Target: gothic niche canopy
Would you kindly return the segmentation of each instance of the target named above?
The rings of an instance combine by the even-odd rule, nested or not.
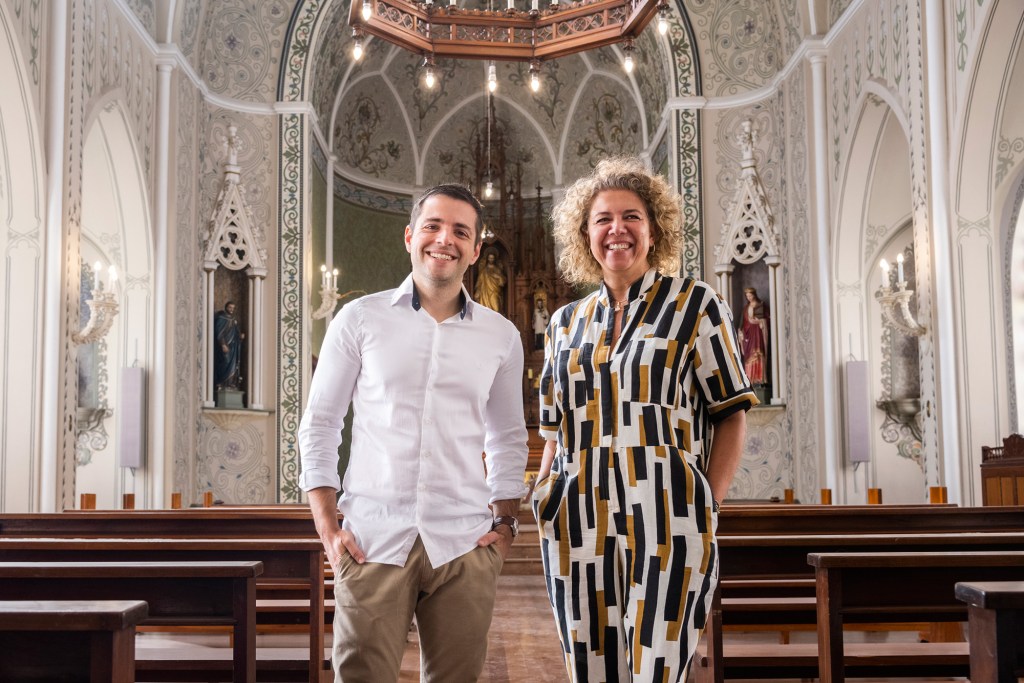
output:
[[[245,199],[245,188],[239,175],[237,127],[230,125],[225,143],[227,158],[224,167],[224,181],[207,231],[203,261],[205,292],[204,332],[206,353],[205,407],[262,410],[263,294],[267,257],[264,233],[255,221]]]
[[[784,404],[782,373],[784,360],[779,352],[782,348],[777,314],[781,297],[778,268],[782,261],[777,230],[767,197],[757,171],[754,150],[757,139],[751,120],[742,121],[736,140],[741,152],[740,169],[734,197],[728,209],[721,240],[715,249],[718,290],[734,311],[745,368],[759,398],[763,403]],[[768,301],[762,299],[767,293]]]

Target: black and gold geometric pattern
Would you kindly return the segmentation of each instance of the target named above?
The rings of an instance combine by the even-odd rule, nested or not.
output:
[[[548,329],[545,363],[541,378],[541,434],[559,443],[551,473],[535,490],[533,503],[540,530],[547,587],[572,681],[682,681],[707,616],[718,571],[711,492],[703,473],[704,441],[709,425],[757,403],[742,368],[728,307],[708,285],[693,279],[664,277],[652,269],[630,288],[619,340],[611,346],[613,315],[605,288],[555,312]]]

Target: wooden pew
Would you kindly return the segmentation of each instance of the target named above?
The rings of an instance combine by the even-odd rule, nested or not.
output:
[[[147,617],[148,610],[146,602],[134,600],[102,601],[0,601],[0,680],[31,683],[60,680],[87,680],[91,683],[135,683],[135,625]]]
[[[748,536],[759,534],[810,534],[937,533],[967,531],[1024,531],[1024,507],[1014,506],[967,508],[942,504],[846,506],[824,505],[785,505],[731,506],[725,503],[719,516],[717,536],[733,535]]]
[[[153,538],[298,538],[319,539],[309,508],[260,509],[250,510],[243,508],[197,508],[184,510],[89,511],[69,511],[55,514],[51,513],[0,514],[0,537],[79,537],[84,538],[97,537],[120,538],[144,537]]]
[[[771,678],[816,677],[817,660],[813,645],[802,648],[773,646],[767,652],[744,646],[724,650],[722,633],[725,626],[778,625],[780,630],[797,625],[814,625],[817,617],[814,598],[815,580],[814,569],[806,563],[808,555],[815,552],[883,552],[909,548],[917,551],[956,552],[967,550],[1024,551],[1024,532],[961,533],[860,534],[810,534],[735,536],[719,536],[718,543],[720,561],[719,580],[705,634],[705,641],[695,658],[694,668],[700,681],[722,682],[726,677]],[[772,616],[776,613],[784,614],[784,619]]]
[[[900,552],[810,553],[808,563],[815,568],[817,599],[819,678],[822,683],[840,683],[846,679],[848,662],[844,660],[843,623],[906,620],[963,621],[967,616],[966,605],[955,598],[955,584],[961,580],[996,581],[1019,578],[1024,567],[1024,551],[1002,551],[992,552]],[[963,647],[963,653],[946,647],[942,653],[928,651],[913,653],[912,646],[892,662],[878,662],[887,677],[895,674],[893,667],[906,660],[911,675],[937,675],[964,676],[969,674],[966,644],[954,643]],[[865,675],[858,671],[850,675]]]
[[[299,583],[309,588],[309,647],[300,661],[258,662],[257,669],[258,677],[263,677],[263,668],[289,671],[300,670],[302,677],[310,683],[319,683],[321,674],[327,667],[323,653],[324,625],[324,560],[323,546],[318,540],[281,538],[167,539],[45,538],[41,539],[0,537],[0,561],[15,562],[72,562],[87,557],[91,560],[112,562],[153,561],[234,561],[255,560],[263,563],[264,570],[261,580]],[[224,665],[211,665],[207,681],[224,675]],[[138,675],[156,676],[148,669],[141,669]],[[150,677],[146,680],[167,680]]]
[[[970,679],[972,683],[999,683],[1003,681],[1017,681],[1024,673],[1024,581],[996,582],[972,582],[958,582],[955,587],[955,596],[968,605],[970,641]]]
[[[233,630],[233,682],[238,683],[255,683],[255,670],[252,664],[255,654],[255,579],[264,571],[259,561],[165,562],[0,562],[0,600],[26,599],[31,600],[108,600],[129,599],[145,601],[149,606],[149,615],[143,623],[170,625],[230,625]]]

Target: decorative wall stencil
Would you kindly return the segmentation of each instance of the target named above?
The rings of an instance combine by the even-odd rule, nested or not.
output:
[[[681,271],[689,276],[702,279],[704,275],[704,237],[702,203],[702,169],[700,160],[701,118],[700,112],[695,110],[676,110],[677,161],[677,188],[683,200],[682,212],[683,224],[683,253]]]
[[[785,64],[781,51],[782,39],[774,2],[750,3],[743,0],[689,0],[686,4],[689,9],[701,53],[703,95],[730,95],[764,86]]]
[[[156,15],[154,7],[154,0],[124,0],[125,3],[143,25],[150,36],[156,39]]]
[[[367,175],[375,177],[387,177],[391,181],[396,181],[392,167],[399,161],[405,145],[391,135],[400,132],[399,122],[394,120],[393,112],[397,109],[387,101],[379,103],[368,94],[360,94],[349,100],[344,110],[339,113],[339,122],[334,128],[335,152],[341,162]],[[414,181],[414,176],[400,179],[406,182]],[[410,164],[406,164],[406,169],[411,171]]]
[[[867,264],[876,251],[880,243],[887,233],[889,226],[884,224],[876,225],[868,224],[865,230],[865,236],[863,258],[864,263]]]
[[[830,0],[829,11],[829,26],[834,25],[849,6],[852,4],[853,0]]]
[[[27,61],[29,74],[32,82],[35,87],[34,91],[37,108],[40,102],[40,64],[42,44],[41,45],[42,0],[7,0],[17,21],[17,27],[25,53],[24,57]]]
[[[647,126],[647,136],[653,136],[659,126],[668,96],[668,79],[666,73],[665,58],[658,43],[656,26],[652,24],[643,31],[636,42],[634,76],[634,80],[639,90]]]
[[[336,176],[334,182],[334,193],[336,198],[366,208],[388,213],[394,213],[407,217],[411,212],[413,200],[412,196],[394,194],[360,186],[350,182],[340,176]]]
[[[177,40],[178,47],[194,69],[198,69],[199,62],[196,45],[201,43],[202,24],[201,19],[205,13],[206,0],[181,0],[178,4],[178,16],[175,24],[179,29]]]
[[[695,42],[692,29],[688,15],[680,15],[681,10],[679,5],[672,4],[669,29],[666,35],[672,60],[673,72],[673,94],[677,96],[690,96],[702,93],[700,85],[700,74],[697,68],[698,59],[695,48]]]
[[[786,395],[791,398],[787,410],[790,444],[795,467],[794,486],[802,499],[816,500],[819,481],[820,440],[818,430],[820,404],[817,399],[817,359],[811,264],[806,255],[812,252],[810,223],[807,213],[810,194],[808,183],[810,165],[807,151],[806,84],[803,74],[797,71],[784,82],[786,159],[787,164],[782,195],[782,213],[777,222],[784,251],[788,243],[788,260],[782,271],[781,289],[790,293],[788,310],[784,320],[785,338],[789,340],[790,358],[788,369]]]
[[[284,0],[219,0],[210,3],[205,16],[206,31],[201,73],[210,91],[247,101],[273,101],[277,72],[276,68],[290,14],[290,4]]]
[[[223,178],[223,146],[228,134],[227,129],[230,124],[237,127],[238,148],[238,164],[241,175],[245,178],[246,202],[257,225],[269,225],[274,211],[275,192],[273,170],[265,161],[273,156],[275,147],[273,136],[274,118],[266,116],[244,114],[202,104],[206,108],[203,113],[202,140],[200,147],[200,184],[201,192],[198,209],[203,220],[212,215],[215,201],[221,190]]]
[[[86,100],[90,109],[95,100],[105,95],[115,88],[120,88],[123,95],[117,98],[120,104],[130,115],[132,132],[148,182],[152,187],[153,140],[156,67],[154,58],[138,39],[133,37],[134,30],[120,14],[106,5],[111,0],[101,0],[97,3],[86,2],[84,6],[83,29],[86,33],[83,43],[82,66]]]
[[[372,56],[382,52],[373,40],[366,41],[364,58],[357,63],[353,62],[351,51],[353,44],[350,30],[347,25],[347,14],[348,4],[344,2],[334,2],[326,11],[323,19],[324,29],[333,39],[320,41],[317,46],[317,53],[313,65],[314,72],[312,81],[317,85],[312,94],[313,107],[317,114],[318,125],[325,134],[330,128],[335,102],[344,77],[351,66],[355,73],[365,69]]]
[[[199,412],[203,390],[200,380],[205,363],[199,344],[202,332],[201,312],[205,307],[199,282],[201,233],[196,204],[199,157],[192,154],[176,154],[176,210],[177,216],[175,252],[174,357],[175,375],[172,382],[174,394],[172,491],[185,493],[195,491],[196,456],[198,452]],[[177,81],[177,139],[183,147],[196,150],[199,146],[197,123],[199,104],[198,93],[187,79],[182,78]],[[185,500],[185,506],[193,501]]]
[[[201,491],[212,490],[215,498],[231,504],[266,504],[274,501],[274,493],[271,483],[271,470],[265,460],[267,452],[262,435],[254,425],[246,423],[230,431],[221,430],[211,422],[205,422],[199,438],[200,456],[198,464],[199,478],[198,483]],[[199,498],[199,490],[194,497]]]
[[[747,414],[747,437],[744,444],[743,457],[728,493],[728,498],[765,500],[775,497],[782,498],[785,489],[793,486],[793,474],[785,414],[784,410],[755,410]],[[800,500],[808,500],[802,496]]]
[[[564,177],[574,179],[590,172],[601,158],[623,154],[636,154],[642,149],[643,143],[639,113],[632,95],[611,79],[595,77],[591,80],[585,96],[578,103],[572,115],[574,123],[569,133],[566,149],[571,152],[565,160]]]
[[[832,180],[839,180],[841,162],[850,138],[852,118],[865,82],[869,80],[889,91],[899,103],[903,119],[910,119],[911,96],[910,81],[906,76],[911,59],[916,59],[907,34],[907,15],[906,0],[878,0],[873,6],[865,3],[830,47],[828,66],[830,131],[832,135]]]
[[[997,155],[995,177],[995,186],[997,187],[1001,185],[1003,181],[1016,164],[1018,155],[1024,152],[1024,137],[1016,137],[1012,139],[1008,138],[1004,135],[1000,135],[996,151]]]
[[[536,92],[529,90],[529,66],[523,63],[505,63],[500,66],[507,73],[504,77],[515,86],[522,89],[523,96],[520,100],[532,111],[537,110],[535,118],[553,132],[564,129],[565,116],[573,91],[572,86],[581,83],[587,72],[586,63],[578,56],[574,55],[562,59],[543,62],[541,66],[542,87]]]
[[[987,15],[997,3],[987,0],[953,0],[944,4],[953,6],[945,13],[947,24],[946,28],[947,36],[951,32],[954,42],[951,46],[954,56],[955,69],[954,96],[957,107],[950,110],[957,111],[970,85],[968,64],[974,56],[971,50],[978,50],[986,27]]]

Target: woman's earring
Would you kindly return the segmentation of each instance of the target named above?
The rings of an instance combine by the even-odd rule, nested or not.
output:
[[[650,246],[649,253],[655,253],[656,249],[656,244],[652,242]]]

